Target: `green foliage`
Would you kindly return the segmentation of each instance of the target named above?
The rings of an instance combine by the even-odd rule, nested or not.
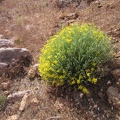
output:
[[[0,110],[4,107],[7,100],[6,96],[2,95],[0,95]]]
[[[78,86],[78,89],[82,90],[84,93],[88,93],[88,89],[83,86],[86,84],[91,83],[95,84],[96,83],[98,79],[95,73],[98,65],[102,64],[109,60],[111,58],[112,52],[110,38],[105,34],[94,26],[95,25],[87,24],[81,24],[83,25],[75,24],[71,24],[71,25],[64,28],[58,33],[52,37],[50,39],[47,43],[42,49],[41,52],[39,68],[38,68],[42,78],[48,82],[53,85],[58,86],[65,84],[69,85],[73,85],[73,84]]]

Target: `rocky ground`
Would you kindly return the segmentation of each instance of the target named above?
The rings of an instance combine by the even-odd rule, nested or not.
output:
[[[89,0],[24,0],[0,0],[0,119],[3,120],[120,120],[120,6],[120,0],[93,0],[95,1]],[[115,54],[114,58],[111,62],[106,65],[105,76],[101,78],[95,86],[89,86],[91,94],[86,96],[81,91],[75,90],[68,86],[56,88],[46,85],[39,75],[37,68],[40,54],[40,50],[43,45],[48,40],[51,35],[53,35],[63,27],[75,22],[82,23],[82,22],[93,23],[98,27],[108,34],[112,39],[112,43],[115,48]]]

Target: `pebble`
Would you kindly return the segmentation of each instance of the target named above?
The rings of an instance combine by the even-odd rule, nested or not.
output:
[[[2,90],[5,91],[9,90],[10,86],[10,82],[2,82],[1,85]]]

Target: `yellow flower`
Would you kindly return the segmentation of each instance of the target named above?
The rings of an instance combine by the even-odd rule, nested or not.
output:
[[[81,82],[79,78],[77,81],[77,84],[80,84]]]
[[[101,38],[104,39],[104,35],[102,35]]]
[[[92,63],[92,64],[95,68],[96,64],[96,63]]]
[[[84,93],[89,93],[87,89],[87,88],[84,87],[82,90]]]
[[[91,82],[92,80],[92,83],[96,84],[97,80],[97,78],[92,78]]]
[[[59,78],[59,79],[63,79],[65,77],[61,75]]]
[[[84,70],[87,72],[90,72],[90,70],[88,69]]]
[[[111,40],[110,36],[108,39],[109,40]]]
[[[56,64],[57,64],[57,63],[56,59],[55,61],[52,62]]]
[[[88,81],[91,82],[91,78],[88,78]]]
[[[59,70],[55,71],[58,73],[61,71]]]
[[[84,93],[88,93],[90,92],[86,89],[88,88],[86,88],[81,85],[77,88],[79,89]]]
[[[60,83],[61,86],[62,84],[63,86],[64,82],[61,78]]]
[[[94,71],[96,69],[92,68],[91,67],[91,71]]]
[[[55,85],[55,81],[52,81],[52,85]]]
[[[104,71],[104,68],[100,69],[103,71]]]
[[[77,87],[79,88],[78,89],[82,90],[83,88],[83,86],[81,85]]]
[[[83,79],[83,76],[81,75],[79,75],[79,79]]]
[[[69,44],[72,40],[71,39],[67,39],[67,41]]]
[[[74,77],[72,77],[71,80],[74,80]]]
[[[90,73],[86,73],[88,77],[90,77]]]
[[[48,55],[48,59],[52,58],[51,54],[49,57]]]
[[[71,83],[72,85],[75,84],[75,80],[74,79]]]

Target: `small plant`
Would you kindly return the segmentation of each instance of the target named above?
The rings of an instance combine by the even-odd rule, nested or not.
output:
[[[88,89],[84,86],[87,84],[91,83],[96,84],[98,77],[96,74],[97,66],[102,64],[109,60],[110,59],[112,55],[111,42],[109,37],[93,25],[89,24],[81,24],[83,25],[75,24],[71,24],[71,25],[64,28],[62,30],[52,37],[50,39],[47,43],[42,49],[41,52],[39,68],[38,68],[42,78],[51,84],[55,86],[59,86],[64,84],[71,85],[77,85],[79,89],[83,91],[84,93],[88,93]]]
[[[24,42],[22,38],[18,38],[20,39],[16,39],[15,42],[17,45],[24,45]]]
[[[2,95],[0,95],[0,110],[2,110],[2,107],[3,109],[7,100],[6,96]]]
[[[17,22],[23,27],[24,27],[24,23],[25,25],[24,20],[24,16],[21,16],[17,18]]]

